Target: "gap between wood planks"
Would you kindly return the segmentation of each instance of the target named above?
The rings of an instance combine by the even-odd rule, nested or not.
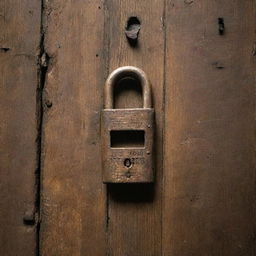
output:
[[[40,254],[40,228],[41,218],[40,214],[41,210],[41,169],[42,165],[41,161],[42,157],[41,158],[42,150],[42,133],[43,119],[44,107],[52,107],[52,103],[46,101],[44,106],[43,99],[43,92],[47,74],[50,58],[46,52],[44,42],[45,44],[45,33],[46,27],[44,23],[45,19],[45,0],[41,0],[41,6],[40,37],[39,48],[37,62],[38,68],[37,73],[38,81],[36,98],[37,106],[36,112],[37,120],[37,158],[36,181],[36,196],[35,209],[37,217],[36,236],[36,255],[39,256]]]

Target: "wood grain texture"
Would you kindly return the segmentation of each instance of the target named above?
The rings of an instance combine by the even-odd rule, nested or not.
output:
[[[29,212],[33,213],[35,211],[36,189],[37,149],[37,144],[36,140],[37,136],[37,102],[36,104],[38,79],[37,75],[38,69],[37,65],[40,39],[40,21],[41,5],[40,1],[23,0],[0,1],[0,116],[0,215],[0,255],[7,256],[29,256],[36,255],[36,225],[24,225],[23,220],[24,214]]]
[[[108,236],[108,255],[115,256],[150,256],[161,255],[161,199],[162,155],[162,126],[163,119],[162,112],[164,56],[164,34],[162,21],[164,9],[164,1],[145,0],[141,1],[131,0],[115,1],[117,0],[106,0],[106,27],[105,34],[109,45],[108,60],[109,73],[121,66],[131,65],[142,69],[147,74],[152,85],[154,106],[156,113],[156,127],[157,127],[155,140],[156,144],[156,180],[155,185],[141,184],[117,184],[108,186],[108,224],[107,228]],[[124,90],[117,88],[116,97],[116,107],[137,107],[141,106],[141,95],[139,91],[133,90],[129,90],[129,82],[123,82]],[[125,33],[125,29],[128,20],[131,16],[135,16],[139,19],[141,26],[139,34],[137,47],[131,47],[128,43]]]
[[[49,63],[44,91],[43,143],[42,160],[42,201],[41,252],[42,256],[50,256],[105,255],[105,193],[101,175],[100,148],[100,111],[102,107],[102,97],[104,81],[103,56],[103,42],[104,14],[102,2],[98,0],[84,1],[77,0],[69,1],[45,1],[44,13],[45,50],[49,57]]]
[[[255,141],[255,21],[255,2],[250,0],[242,1],[185,1],[173,0],[166,3],[166,45],[167,49],[166,62],[166,94],[164,162],[163,231],[163,255],[167,256],[196,255],[194,256],[217,255],[255,255],[255,157],[254,153]],[[220,33],[219,18],[224,22],[224,31]]]

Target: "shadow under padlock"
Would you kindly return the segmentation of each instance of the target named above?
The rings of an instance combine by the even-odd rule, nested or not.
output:
[[[152,183],[154,179],[154,154],[153,150],[154,134],[154,109],[152,108],[150,83],[145,73],[136,67],[126,66],[117,69],[110,74],[105,84],[104,107],[101,114],[101,130],[102,152],[103,183],[119,183]],[[130,89],[134,87],[138,93],[142,91],[142,100],[141,107],[133,107],[134,101],[134,97],[129,102],[129,97],[125,97],[125,102],[120,104],[117,97],[118,93],[122,92],[120,84]],[[136,104],[138,101],[138,96],[141,97],[137,92]]]
[[[107,191],[108,189],[110,199],[116,202],[125,203],[149,203],[153,202],[155,193],[154,192],[154,188],[155,184],[153,183],[140,183],[126,184],[124,183],[120,184],[114,183],[110,183],[108,184],[107,185]]]

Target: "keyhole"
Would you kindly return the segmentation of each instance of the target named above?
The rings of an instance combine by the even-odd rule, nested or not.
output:
[[[131,159],[127,158],[124,160],[124,166],[128,168],[130,168],[132,165]]]

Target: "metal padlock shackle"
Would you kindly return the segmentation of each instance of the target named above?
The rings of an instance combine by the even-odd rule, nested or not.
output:
[[[138,68],[133,66],[124,66],[116,69],[108,76],[107,81],[106,79],[104,94],[105,92],[104,99],[104,108],[107,109],[113,109],[114,105],[114,85],[118,83],[117,82],[126,77],[131,77],[139,81],[143,94],[143,108],[150,108],[152,107],[151,94],[151,90],[150,83],[145,72]]]

